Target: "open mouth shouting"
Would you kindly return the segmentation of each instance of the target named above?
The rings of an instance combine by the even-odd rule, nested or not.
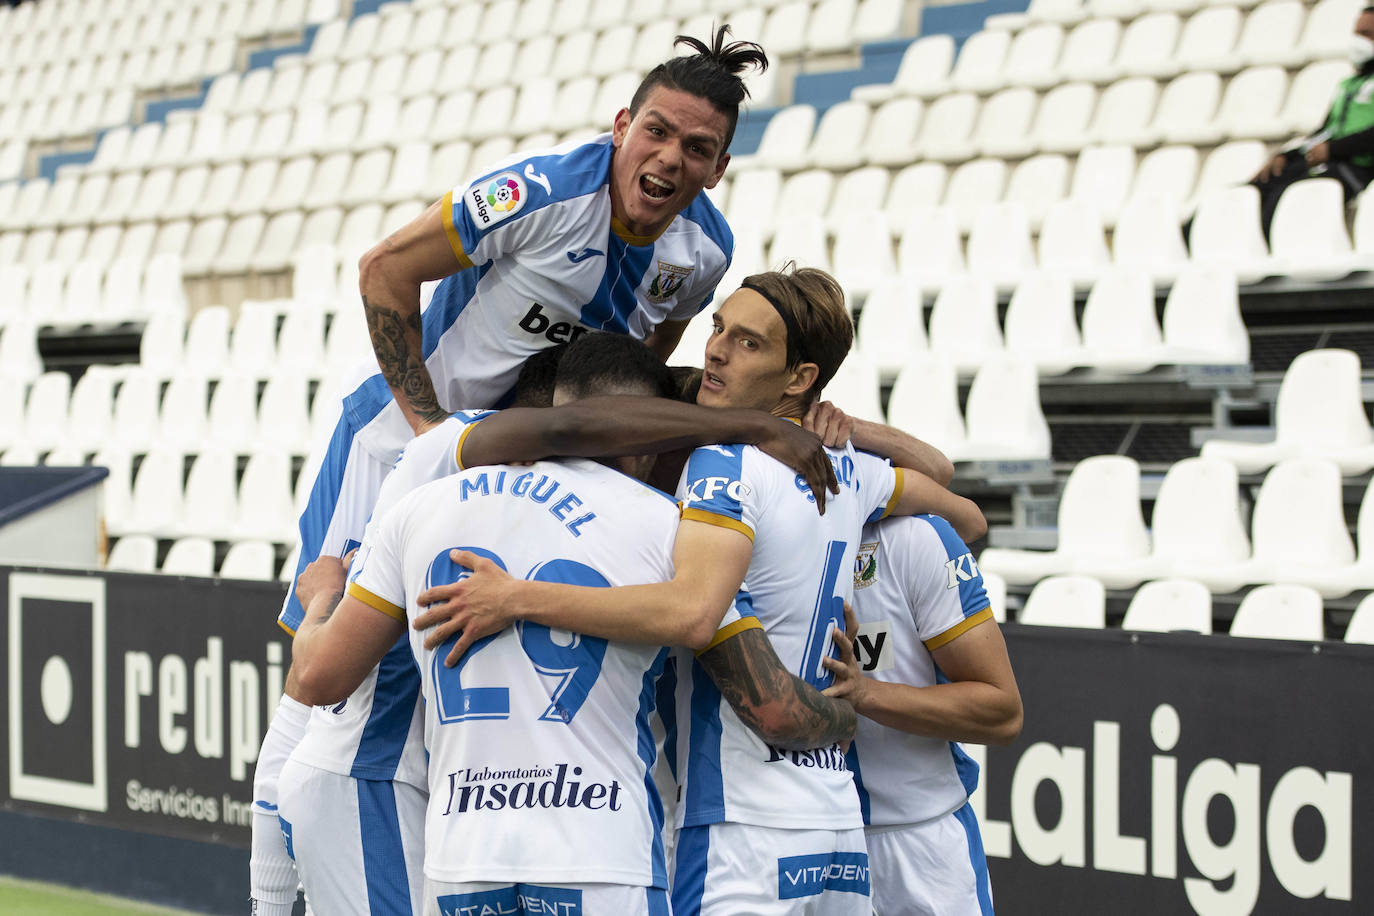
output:
[[[676,189],[674,184],[662,178],[646,173],[640,177],[639,185],[641,192],[652,200],[665,200],[672,196]]]

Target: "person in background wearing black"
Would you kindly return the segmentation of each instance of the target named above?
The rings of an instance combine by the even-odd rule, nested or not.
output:
[[[1314,177],[1334,177],[1342,183],[1347,203],[1362,191],[1374,178],[1374,6],[1367,6],[1360,13],[1350,40],[1349,55],[1356,72],[1341,83],[1321,130],[1278,152],[1260,171],[1251,182],[1260,190],[1262,227],[1267,240],[1277,203],[1284,190],[1296,181]]]

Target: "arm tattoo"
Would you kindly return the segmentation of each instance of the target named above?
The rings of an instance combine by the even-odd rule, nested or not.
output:
[[[788,750],[800,750],[826,746],[853,737],[857,719],[852,706],[844,701],[825,697],[798,677],[785,670],[763,631],[753,628],[738,634],[697,658],[742,722],[769,744]],[[781,707],[784,723],[769,730],[760,714],[762,708],[775,704]]]
[[[409,338],[422,339],[422,326],[419,312],[404,317],[395,310],[375,305],[362,297],[372,345],[382,373],[389,387],[425,422],[444,420],[448,413],[439,406],[436,393],[419,348],[413,350]]]
[[[325,609],[319,616],[315,617],[310,616],[308,607],[306,620],[302,624],[302,628],[323,626],[333,615],[344,596],[344,591],[334,591],[329,595]],[[311,608],[321,599],[317,598],[311,601]]]

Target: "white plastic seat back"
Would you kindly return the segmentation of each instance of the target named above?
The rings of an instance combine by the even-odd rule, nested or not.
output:
[[[856,348],[886,376],[894,376],[911,361],[924,355],[929,350],[925,332],[921,291],[899,277],[892,277],[879,284],[865,299],[856,334]]]
[[[926,106],[919,98],[899,97],[884,102],[873,114],[860,151],[864,160],[874,165],[900,167],[915,160],[920,127]],[[855,142],[851,136],[849,143]]]
[[[1121,40],[1122,26],[1117,20],[1108,18],[1097,18],[1078,23],[1066,37],[1057,69],[1062,79],[1100,81],[1108,79],[1116,72],[1113,63]]]
[[[972,460],[1041,460],[1049,458],[1051,451],[1050,432],[1040,404],[1036,366],[1027,360],[1009,356],[990,359],[979,369],[970,386],[965,413],[968,444],[962,457]]]
[[[863,161],[860,153],[862,140],[868,132],[871,116],[870,108],[865,102],[845,101],[831,106],[821,118],[808,152],[811,163],[822,168],[841,171],[858,167]]]
[[[221,539],[230,538],[237,509],[237,457],[232,451],[217,449],[201,453],[192,464],[185,488],[178,530],[186,534]]]
[[[214,545],[211,540],[201,537],[184,537],[173,543],[164,561],[161,571],[165,574],[198,577],[210,577],[214,575]]]
[[[954,212],[949,207],[921,206],[909,210],[898,248],[898,274],[909,284],[916,289],[940,287],[949,279],[963,272],[965,266],[964,255]]]
[[[1033,588],[1016,620],[1021,624],[1099,629],[1105,627],[1105,588],[1098,580],[1080,576],[1053,576],[1042,580]]]
[[[1122,623],[1122,629],[1153,632],[1189,631],[1207,634],[1212,633],[1212,600],[1208,588],[1200,582],[1184,579],[1167,579],[1150,582],[1141,586],[1131,600]]]
[[[931,207],[939,205],[944,194],[949,175],[949,168],[941,163],[916,163],[902,168],[893,178],[886,200],[886,211],[894,231],[900,234],[912,209],[918,207]],[[1369,221],[1374,225],[1374,218]]]
[[[1268,472],[1259,490],[1252,517],[1253,560],[1258,568],[1272,570],[1290,567],[1330,568],[1351,565],[1355,560],[1355,553],[1343,513],[1340,470],[1333,464],[1323,459],[1293,458],[1281,462]]]
[[[106,568],[113,571],[141,573],[151,573],[156,571],[156,563],[157,543],[155,538],[147,535],[129,535],[120,538],[111,549],[106,562]]]
[[[968,269],[971,273],[990,280],[1002,289],[1014,289],[1023,276],[1034,269],[1036,261],[1031,239],[1029,218],[1024,207],[1017,203],[1003,202],[983,205],[978,208],[968,239],[966,252]]]
[[[1067,158],[1058,154],[1041,154],[1027,159],[1018,164],[1009,177],[1003,200],[1007,203],[1014,203],[1023,207],[1032,230],[1038,230],[1049,208],[1067,194],[1070,170]]]
[[[1073,469],[1061,495],[1058,518],[1059,538],[1057,550],[1072,561],[1101,559],[1114,560],[1145,557],[1150,552],[1150,538],[1143,520],[1140,499],[1140,472],[1138,464],[1127,456],[1103,455],[1083,459]]]
[[[146,455],[133,477],[127,514],[124,519],[124,529],[138,533],[161,533],[173,531],[179,516],[183,491],[184,453],[178,448],[155,448]]]
[[[1098,219],[1096,209],[1086,201],[1068,199],[1053,205],[1046,214],[1039,238],[1039,265],[1042,270],[1061,272],[1071,277],[1075,285],[1087,288],[1110,261],[1101,224]]]
[[[1295,357],[1281,382],[1275,406],[1275,423],[1278,440],[1314,448],[1338,449],[1365,446],[1371,443],[1370,425],[1364,411],[1361,390],[1361,360],[1355,352],[1339,349],[1318,349],[1304,352]]]
[[[290,458],[283,450],[258,450],[251,455],[245,468],[240,487],[239,514],[236,529],[239,536],[285,542],[295,540],[296,520],[291,489]]]
[[[1194,263],[1227,268],[1234,271],[1239,282],[1254,282],[1269,274],[1268,249],[1261,230],[1259,210],[1259,190],[1250,184],[1208,192],[1200,200],[1189,238],[1191,257]]]
[[[1113,225],[1130,188],[1136,169],[1136,155],[1129,146],[1097,146],[1084,149],[1078,158],[1069,192],[1068,198],[1089,203],[1096,209],[1103,226]]]
[[[834,402],[847,413],[857,418],[878,423],[884,422],[879,390],[880,379],[877,366],[858,351],[851,351],[823,391],[823,397]]]
[[[24,440],[41,452],[57,447],[66,437],[71,391],[71,377],[64,371],[48,371],[37,377],[30,389],[25,409],[24,428]]]
[[[936,296],[929,319],[928,335],[931,348],[953,362],[961,373],[973,373],[986,361],[1002,351],[1002,335],[998,319],[996,290],[988,279],[969,274],[959,274],[949,278]]]
[[[1185,213],[1185,203],[1194,189],[1199,167],[1199,154],[1194,147],[1185,145],[1162,146],[1147,154],[1141,159],[1132,182],[1129,198],[1141,195],[1152,195],[1173,205],[1177,220],[1180,224]]]
[[[1003,71],[1003,79],[1009,85],[1042,88],[1052,85],[1057,81],[1055,69],[1065,37],[1063,27],[1053,23],[1042,23],[1033,25],[1018,33],[1013,40],[1008,51]]]
[[[1250,547],[1239,500],[1237,469],[1230,462],[1204,457],[1191,457],[1180,460],[1170,467],[1161,484],[1152,516],[1153,552],[1155,558],[1175,568],[1185,566],[1191,569],[1235,566],[1250,558]]]
[[[966,445],[967,435],[958,399],[958,377],[954,366],[937,353],[931,352],[909,363],[902,369],[893,386],[888,405],[888,423],[940,448],[953,460]]]
[[[234,543],[229,549],[220,570],[220,577],[227,578],[262,581],[269,581],[273,579],[276,571],[275,564],[275,549],[270,542],[259,540],[247,540]]]
[[[1004,319],[1005,346],[1008,352],[1033,362],[1041,374],[1059,374],[1067,371],[1080,361],[1082,343],[1076,319],[1073,284],[1063,275],[1044,272],[1026,274],[1011,296]]]
[[[1180,274],[1169,293],[1161,320],[1165,357],[1168,362],[1191,364],[1246,364],[1250,358],[1250,337],[1241,316],[1235,275],[1225,268],[1191,267]]]
[[[963,43],[950,74],[950,83],[954,89],[964,91],[988,92],[997,89],[1002,83],[1002,71],[1011,42],[1010,32],[984,30],[975,33]]]
[[[1305,280],[1316,281],[1335,280],[1348,274],[1354,267],[1351,239],[1346,229],[1344,193],[1340,182],[1333,178],[1316,178],[1293,183],[1282,194],[1275,209],[1270,232],[1271,252],[1279,272]]]
[[[1007,582],[1001,575],[986,571],[981,571],[984,589],[988,599],[989,607],[992,611],[994,620],[1000,623],[1006,623],[1006,610]]]
[[[1374,592],[1363,598],[1356,607],[1350,619],[1344,638],[1346,643],[1374,644]]]
[[[1275,585],[1261,586],[1247,594],[1238,607],[1229,632],[1233,636],[1310,641],[1321,641],[1324,637],[1323,609],[1322,598],[1317,591],[1302,585]]]
[[[1188,264],[1188,254],[1178,222],[1177,202],[1156,194],[1140,193],[1132,196],[1121,210],[1113,236],[1113,261],[1119,266],[1140,268],[1162,282],[1169,282]]]

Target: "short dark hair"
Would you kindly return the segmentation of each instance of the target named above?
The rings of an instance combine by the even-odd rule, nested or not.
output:
[[[815,363],[818,368],[817,379],[803,396],[807,406],[813,403],[838,370],[853,344],[854,325],[845,302],[843,289],[836,279],[825,271],[807,267],[799,268],[790,260],[779,270],[752,275],[744,279],[743,285],[755,287],[779,309],[786,309],[792,320],[783,324],[798,328],[800,340],[795,340],[788,333],[786,365],[790,370],[803,362]]]
[[[672,373],[652,350],[642,343],[624,335],[601,331],[582,334],[566,348],[558,363],[557,386],[560,391],[575,399],[610,393],[615,389],[642,388],[649,395],[671,399],[677,396],[677,385]]]
[[[700,368],[687,366],[669,367],[678,386],[677,399],[685,403],[695,404],[704,371]]]
[[[559,361],[563,353],[570,344],[565,342],[541,350],[528,357],[522,366],[516,381],[511,407],[547,407],[552,405]]]
[[[755,42],[740,41],[724,42],[731,29],[727,24],[715,29],[711,46],[692,36],[677,35],[673,46],[684,45],[696,52],[688,55],[675,57],[656,66],[645,76],[633,96],[629,108],[631,117],[636,115],[654,89],[659,86],[686,92],[705,99],[727,117],[728,123],[722,154],[728,150],[738,118],[739,106],[749,93],[739,74],[749,66],[755,66],[760,73],[768,68],[768,60],[764,49]]]

